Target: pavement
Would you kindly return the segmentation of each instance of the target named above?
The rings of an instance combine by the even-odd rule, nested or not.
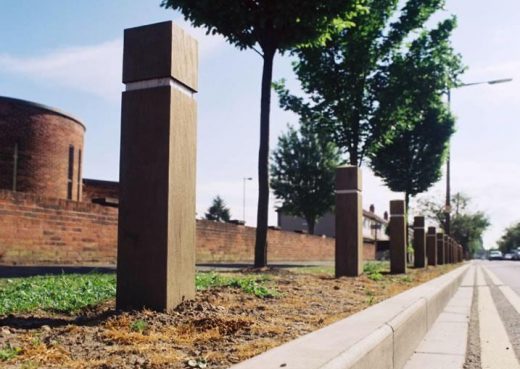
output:
[[[504,261],[479,261],[473,262],[458,290],[409,360],[403,368],[408,369],[516,369],[520,368],[520,262]]]

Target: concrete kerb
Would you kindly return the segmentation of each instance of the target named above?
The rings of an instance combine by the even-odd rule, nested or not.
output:
[[[403,367],[460,285],[470,264],[466,264],[446,274],[424,284],[411,289],[366,309],[354,315],[292,341],[231,367],[233,369],[251,369],[255,368],[276,369],[283,367],[291,369],[399,369]]]

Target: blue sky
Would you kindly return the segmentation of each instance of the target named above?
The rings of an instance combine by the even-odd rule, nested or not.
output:
[[[206,36],[203,30],[193,29],[173,12],[159,7],[160,0],[91,0],[65,1],[61,0],[29,1],[2,0],[0,4],[0,95],[21,98],[57,107],[81,119],[87,126],[84,166],[84,177],[117,180],[119,148],[122,37],[125,28],[173,19],[186,28],[200,41],[200,66],[197,177],[197,210],[200,217],[216,194],[220,194],[230,206],[234,217],[242,218],[242,178],[251,175],[255,180],[247,183],[246,202],[246,221],[253,226],[256,213],[256,172],[259,132],[259,107],[261,58],[252,51],[239,51],[218,37]],[[453,109],[458,118],[457,131],[452,142],[452,191],[463,191],[474,198],[474,208],[487,212],[491,217],[492,226],[484,237],[486,246],[491,247],[508,225],[520,220],[520,127],[517,123],[520,116],[520,25],[518,18],[520,3],[516,0],[504,0],[491,4],[483,0],[447,0],[446,11],[441,15],[456,14],[460,23],[452,40],[469,68],[462,80],[466,82],[512,77],[514,82],[502,85],[466,87],[452,92]],[[364,206],[375,203],[378,214],[386,210],[390,199],[402,198],[402,194],[391,193],[364,168]],[[289,122],[294,123],[298,120],[294,115],[280,110],[274,97],[272,108],[271,147]],[[287,78],[290,87],[297,88],[288,57],[276,56],[274,79]],[[442,197],[444,185],[441,181],[426,195]],[[276,224],[275,212],[270,212],[270,224]]]

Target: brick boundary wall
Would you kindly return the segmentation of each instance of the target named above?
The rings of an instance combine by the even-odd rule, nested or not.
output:
[[[0,264],[70,264],[74,265],[115,264],[117,241],[117,209],[93,204],[41,197],[32,194],[7,191],[0,191]],[[252,263],[256,228],[201,220],[197,220],[197,263],[222,263],[229,262]],[[268,233],[268,262],[283,261],[302,262],[309,261],[333,261],[335,239],[270,229]],[[369,260],[375,258],[375,248],[373,243],[364,243],[364,257]]]
[[[37,196],[32,194],[6,191],[0,191],[0,264],[107,264],[114,263],[116,255],[117,235],[117,209],[91,204]]]

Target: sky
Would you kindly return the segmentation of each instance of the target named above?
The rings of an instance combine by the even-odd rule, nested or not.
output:
[[[25,99],[58,108],[80,119],[87,126],[84,161],[84,178],[118,180],[121,93],[122,39],[123,29],[172,19],[199,40],[199,70],[197,168],[197,216],[202,217],[215,195],[220,194],[231,209],[232,218],[243,219],[243,178],[252,177],[253,181],[246,181],[245,202],[245,218],[248,225],[255,225],[256,218],[261,58],[252,50],[240,51],[217,36],[206,36],[203,29],[194,29],[178,14],[160,7],[160,0],[79,0],[75,1],[51,0],[0,0],[0,95]],[[464,192],[473,198],[472,209],[487,212],[492,224],[484,236],[484,247],[493,247],[506,227],[520,220],[520,124],[520,42],[520,2],[516,0],[500,0],[491,4],[484,0],[447,0],[446,8],[435,19],[455,14],[459,24],[453,35],[453,44],[468,68],[461,80],[466,83],[513,77],[512,83],[466,87],[452,91],[452,108],[457,118],[457,130],[451,141],[452,169],[452,192]],[[403,194],[390,192],[367,168],[363,168],[364,185],[363,200],[364,208],[375,203],[376,213],[381,214],[387,209],[389,200],[403,198]],[[296,124],[298,119],[293,113],[281,111],[273,94],[270,145],[274,149],[278,137],[286,128],[288,123]],[[291,57],[278,55],[275,60],[274,80],[285,78],[290,89],[297,91],[299,87],[291,68]],[[444,178],[423,196],[443,201],[445,184]],[[271,197],[269,223],[276,224],[275,198]]]

